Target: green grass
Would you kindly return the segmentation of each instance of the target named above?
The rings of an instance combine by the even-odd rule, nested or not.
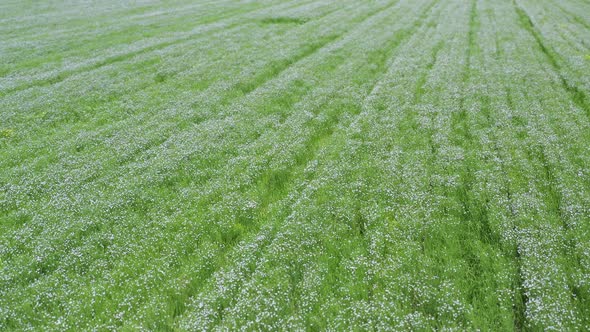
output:
[[[472,0],[287,1],[176,1],[84,2],[25,1],[0,3],[0,295],[0,330],[143,330],[166,331],[205,330],[590,330],[590,161],[590,92],[588,49],[590,5],[584,1]]]

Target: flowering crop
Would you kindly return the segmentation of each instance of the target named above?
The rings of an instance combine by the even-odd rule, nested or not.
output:
[[[590,330],[590,148],[590,118],[589,5],[581,1],[484,0],[266,1],[144,1],[84,2],[14,2],[0,5],[0,304],[0,330]]]

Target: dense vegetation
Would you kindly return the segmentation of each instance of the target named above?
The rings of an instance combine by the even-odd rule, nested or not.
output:
[[[406,0],[114,1],[9,0],[0,2],[0,330],[169,330],[217,329],[273,330],[314,329],[402,330],[412,329],[555,330],[590,330],[590,3],[586,0]]]

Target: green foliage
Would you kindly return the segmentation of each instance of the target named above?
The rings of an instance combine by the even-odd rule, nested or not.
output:
[[[195,1],[129,3],[117,1],[52,3],[24,1],[3,4],[0,16],[3,44],[0,72],[0,330],[154,330],[590,330],[590,151],[588,63],[579,53],[586,48],[588,4],[581,1],[483,0],[357,1]]]

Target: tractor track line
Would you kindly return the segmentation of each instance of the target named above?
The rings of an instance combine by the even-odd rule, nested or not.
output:
[[[585,112],[587,117],[590,118],[590,101],[586,93],[569,81],[562,72],[562,69],[560,56],[555,53],[550,46],[546,45],[544,41],[541,33],[530,16],[523,7],[519,5],[517,1],[513,0],[514,7],[522,27],[532,35],[538,47],[557,75],[563,88],[569,95],[572,102]]]

